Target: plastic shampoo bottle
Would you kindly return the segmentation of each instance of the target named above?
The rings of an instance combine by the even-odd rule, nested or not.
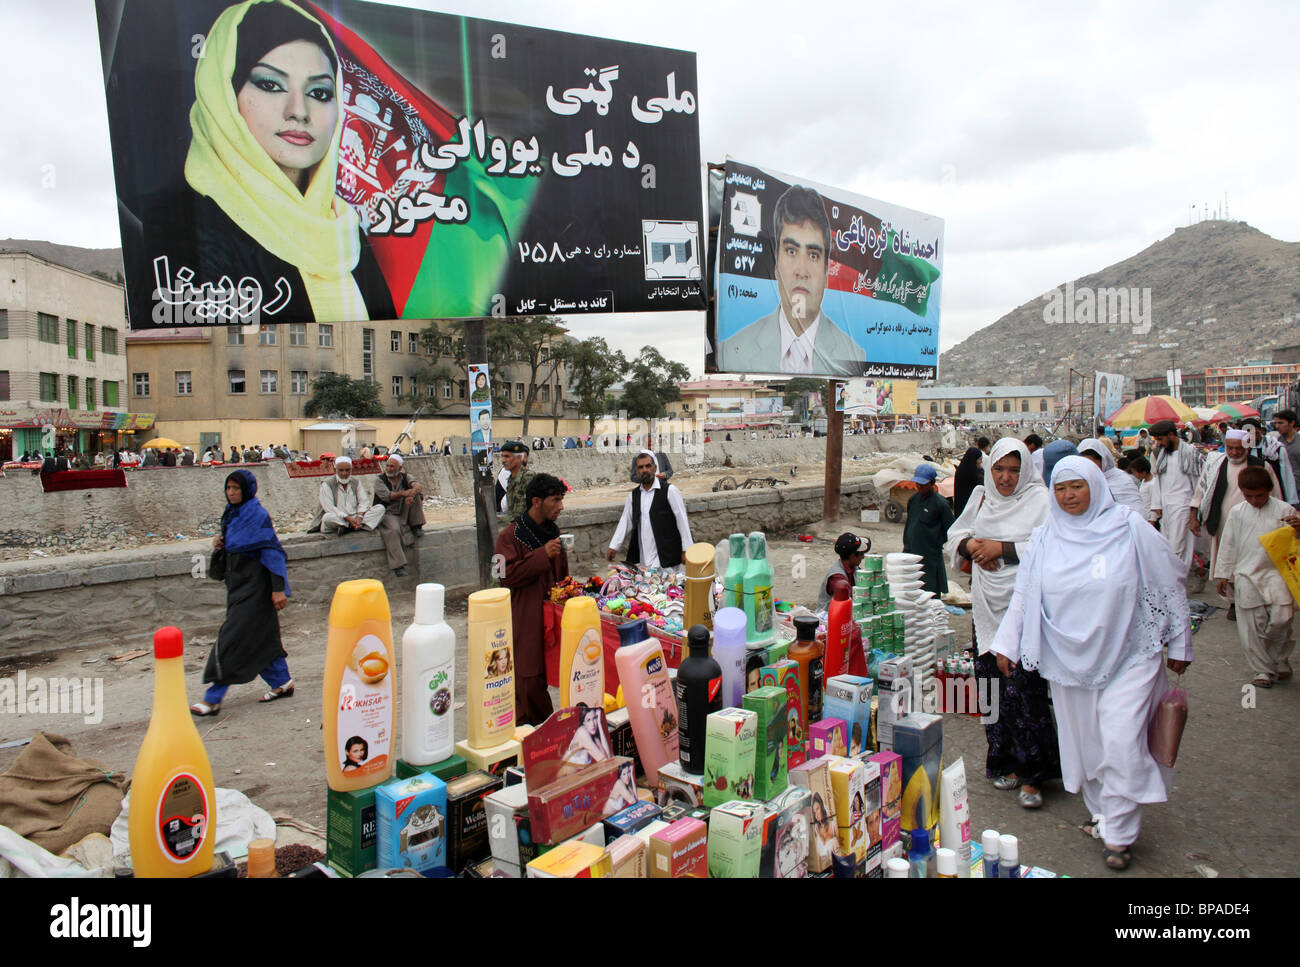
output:
[[[746,633],[746,617],[740,608],[728,607],[719,610],[714,616],[713,657],[722,669],[723,697],[724,707],[740,707],[746,684],[746,669],[747,651],[745,639]]]
[[[731,534],[729,540],[730,555],[724,575],[724,606],[744,609],[744,577],[747,565],[746,539],[744,534]]]
[[[484,750],[512,740],[515,728],[515,681],[512,614],[510,592],[505,587],[476,591],[468,597],[467,686],[467,707],[468,743],[475,748]]]
[[[678,709],[680,765],[685,771],[694,774],[704,774],[705,738],[708,715],[723,709],[722,682],[722,670],[718,662],[709,655],[709,632],[703,624],[695,624],[687,634],[688,656],[680,663],[675,681],[675,690]]]
[[[217,818],[212,774],[207,754],[188,709],[184,680],[182,631],[174,626],[160,628],[154,635],[154,698],[150,723],[136,760],[131,784],[128,823],[129,843],[136,877],[189,877],[208,872],[212,868]]]
[[[804,735],[808,736],[808,728],[822,717],[824,677],[823,646],[815,640],[818,623],[817,617],[804,615],[794,618],[797,639],[789,646],[788,657],[799,664],[801,701]]]
[[[343,582],[337,586],[330,607],[322,695],[322,714],[326,775],[330,788],[342,792],[367,788],[387,781],[392,776],[395,753],[395,669],[390,610],[383,584],[374,578]]]
[[[773,638],[774,606],[772,594],[772,569],[766,557],[766,541],[764,532],[752,532],[749,536],[749,560],[744,573],[743,586],[744,605],[747,618],[747,641],[760,642]]]
[[[827,679],[849,673],[850,648],[853,628],[852,603],[848,586],[837,583],[833,598],[828,606],[826,649],[824,675]]]
[[[450,757],[454,750],[453,710],[455,706],[455,634],[444,618],[444,585],[429,583],[417,585],[414,622],[404,631],[401,648],[402,711],[402,754],[407,763],[420,766],[434,764]]]
[[[595,599],[585,596],[568,599],[564,606],[561,623],[561,642],[559,680],[561,707],[583,705],[594,708],[604,707],[604,649],[599,611]]]
[[[627,704],[631,727],[641,761],[651,788],[657,786],[659,769],[669,762],[677,760],[679,752],[678,721],[677,705],[663,652],[658,640],[647,634],[645,618],[619,625],[621,645],[614,657]]]

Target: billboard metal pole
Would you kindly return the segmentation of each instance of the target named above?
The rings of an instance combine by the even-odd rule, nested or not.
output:
[[[827,431],[824,482],[823,519],[827,521],[834,521],[838,519],[840,511],[840,494],[842,463],[844,413],[835,406],[837,381],[829,380],[828,385]]]

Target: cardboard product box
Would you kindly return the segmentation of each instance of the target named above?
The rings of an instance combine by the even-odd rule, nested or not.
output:
[[[519,766],[510,766],[504,772],[504,785],[509,786],[519,784],[524,784],[526,781],[524,769]]]
[[[463,775],[468,771],[468,765],[463,757],[454,754],[450,757],[437,763],[425,766],[413,765],[400,758],[396,759],[395,778],[404,779],[422,773],[428,773],[446,782]]]
[[[326,851],[328,864],[344,877],[355,877],[368,870],[376,868],[378,827],[375,802],[376,786],[365,789],[343,792],[328,789],[327,806]]]
[[[768,664],[768,648],[764,646],[756,647],[748,646],[746,654],[746,665],[745,692],[747,693],[762,686],[761,677],[762,668]]]
[[[881,796],[881,776],[879,764],[859,758],[850,760],[862,763],[865,772],[864,779],[864,821],[867,833],[867,850],[865,860],[867,876],[873,876],[873,870],[880,870],[882,863],[882,819]]]
[[[819,758],[827,755],[848,756],[847,724],[844,720],[837,718],[824,718],[811,724],[809,730],[808,758]]]
[[[535,790],[581,771],[613,756],[611,741],[603,709],[573,706],[557,710],[539,727],[532,729],[522,742],[522,764],[528,788]]]
[[[878,749],[888,751],[893,750],[895,724],[912,714],[914,696],[907,679],[901,679],[896,681],[877,696],[876,715],[876,734]]]
[[[803,878],[808,876],[810,836],[810,816],[811,795],[806,788],[791,787],[765,803],[762,847],[759,876],[766,878]]]
[[[901,808],[901,825],[904,830],[918,828],[929,829],[935,827],[939,820],[940,773],[942,768],[942,716],[923,713],[915,713],[895,724],[893,750],[902,758],[901,777],[903,792]]]
[[[458,872],[469,864],[478,862],[490,855],[490,848],[485,798],[503,787],[503,777],[495,776],[476,770],[447,782],[447,808],[448,828],[447,865],[454,871]]]
[[[770,644],[767,648],[767,664],[773,664],[788,659],[788,653],[791,642],[786,641]]]
[[[622,835],[607,845],[612,867],[612,877],[617,878],[646,878],[648,874],[648,845],[635,835]]]
[[[663,809],[674,803],[680,803],[692,808],[704,804],[703,776],[685,771],[677,761],[668,763],[659,770],[655,801]]]
[[[871,702],[869,734],[867,748],[871,751],[880,751],[880,747],[878,739],[877,716],[878,718],[878,697],[873,695]]]
[[[786,736],[787,720],[786,716],[787,696],[780,687],[766,686],[747,693],[742,697],[742,707],[756,713],[756,742],[754,799],[765,801],[780,793],[788,786]]]
[[[665,822],[670,823],[688,814],[691,807],[687,804],[678,800],[674,800],[662,807],[661,814],[658,818]]]
[[[871,703],[874,686],[873,680],[865,676],[841,675],[830,678],[826,683],[823,702],[823,712],[826,717],[845,720],[848,732],[848,755],[855,756],[867,750],[870,737],[870,725]]]
[[[648,846],[652,836],[668,828],[671,824],[662,820],[654,821],[632,834]]]
[[[506,786],[489,794],[484,798],[489,844],[493,858],[508,869],[512,869],[516,876],[522,875],[519,871],[540,854],[540,850],[532,835],[526,787],[520,784]]]
[[[526,866],[526,878],[603,878],[612,876],[612,867],[609,855],[604,847],[580,841],[563,843],[532,861]]]
[[[493,775],[501,775],[507,768],[522,764],[522,749],[519,742],[512,739],[497,746],[479,749],[470,746],[467,739],[455,744],[456,753],[465,759],[469,770],[477,769]]]
[[[594,763],[575,773],[538,788],[529,787],[528,800],[532,834],[539,843],[557,843],[567,839],[636,801],[632,775],[633,766],[630,759],[619,757]]]
[[[865,806],[865,766],[860,760],[837,757],[827,757],[830,764],[830,780],[835,801],[840,852],[846,856],[852,855],[859,864],[866,859],[868,845]]]
[[[597,823],[566,841],[565,843],[585,842],[603,848],[607,845],[603,823]]]
[[[423,872],[447,865],[447,785],[441,780],[427,773],[379,785],[375,794],[376,812],[378,823],[377,864],[380,869],[408,868]]]
[[[972,841],[971,848],[970,876],[974,879],[982,879],[984,876],[983,850],[982,843]]]
[[[902,792],[903,788],[902,775],[902,759],[897,753],[889,751],[870,754],[866,760],[877,765],[880,773],[881,797],[881,815],[882,821],[881,840],[882,848],[887,850],[895,844],[900,842]]]
[[[731,708],[708,714],[706,721],[705,772],[703,780],[703,805],[713,808],[722,803],[735,799],[752,799],[754,795],[754,773],[757,732],[757,714],[751,710]]]
[[[806,760],[806,725],[802,703],[798,662],[788,659],[765,665],[761,671],[760,685],[769,687],[774,686],[784,689],[787,695],[787,764],[790,769]]]
[[[646,775],[640,759],[630,721],[630,714],[625,706],[608,713],[607,723],[612,751],[614,755],[627,757],[633,759],[638,777]]]
[[[762,802],[735,800],[720,804],[712,810],[708,827],[707,852],[708,872],[709,878],[755,878],[759,876],[765,808]]]
[[[607,843],[627,834],[633,833],[650,823],[661,818],[661,809],[654,803],[640,801],[604,819],[603,824],[604,835]]]
[[[652,834],[649,839],[650,878],[704,878],[708,877],[707,854],[708,827],[705,823],[689,818],[681,818],[666,828]]]
[[[834,795],[830,777],[830,758],[823,758],[809,761],[790,770],[789,775],[791,785],[809,792],[809,873],[829,873],[832,869],[832,858],[838,843],[838,822]]]

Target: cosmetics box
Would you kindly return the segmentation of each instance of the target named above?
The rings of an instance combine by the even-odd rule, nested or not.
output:
[[[866,760],[877,765],[880,773],[880,787],[882,827],[881,832],[881,844],[883,849],[888,849],[900,841],[902,792],[902,759],[896,752],[887,751],[870,754]]]
[[[806,760],[805,744],[807,739],[803,715],[798,662],[788,659],[769,664],[761,668],[760,685],[768,687],[774,686],[784,689],[787,695],[786,728],[787,752],[787,767],[792,768]]]
[[[847,755],[854,756],[867,750],[870,732],[870,710],[874,684],[872,679],[863,676],[841,675],[830,678],[826,683],[823,700],[823,713],[825,717],[842,719],[847,725]]]
[[[933,828],[939,822],[940,774],[942,766],[942,716],[923,713],[915,713],[894,724],[893,750],[901,757],[901,780],[903,791],[901,807],[901,827],[905,830]]]
[[[690,773],[683,769],[678,761],[671,761],[659,769],[655,801],[662,809],[676,802],[692,808],[703,804],[703,775]]]
[[[807,755],[809,759],[822,757],[827,755],[848,756],[847,735],[847,726],[845,721],[839,718],[829,717],[812,723],[809,728],[809,739]]]
[[[447,866],[458,873],[468,864],[478,862],[490,855],[487,816],[484,798],[503,787],[503,778],[476,770],[453,779],[446,783],[447,821]]]
[[[519,742],[512,739],[499,745],[476,750],[466,739],[455,744],[455,753],[465,759],[468,769],[477,769],[493,775],[502,774],[508,767],[520,765],[522,761],[522,750]]]
[[[733,800],[713,808],[708,825],[708,874],[710,878],[755,878],[759,876],[765,808],[762,802]]]
[[[708,827],[705,823],[689,818],[681,818],[666,828],[651,835],[649,841],[649,853],[650,877],[655,878],[704,878],[708,877],[707,854]]]
[[[585,842],[564,842],[530,862],[526,869],[526,878],[602,878],[612,876],[612,867],[609,855],[605,848]]]
[[[648,877],[648,845],[635,835],[623,835],[609,843],[606,848],[611,860],[612,876],[616,878],[644,878]]]
[[[327,796],[326,852],[328,864],[344,877],[354,877],[376,867],[377,835],[378,830],[375,800],[376,786],[344,792],[329,789]]]
[[[706,722],[705,771],[703,779],[703,805],[714,808],[724,802],[736,799],[753,799],[757,714],[751,710],[731,708],[708,714]]]
[[[395,770],[395,778],[400,779],[409,778],[420,773],[427,773],[447,782],[465,774],[468,770],[468,765],[463,757],[454,754],[448,758],[436,763],[425,766],[413,765],[400,758],[396,759]]]
[[[786,693],[778,687],[766,686],[747,693],[742,698],[742,707],[756,713],[756,739],[754,799],[766,801],[787,788],[786,710],[788,705]]]
[[[809,794],[809,855],[808,860],[810,873],[820,873],[832,870],[832,858],[838,842],[838,825],[835,801],[830,776],[830,758],[823,758],[809,761],[789,770],[789,778],[792,786],[806,790]]]
[[[382,784],[376,789],[375,800],[378,826],[376,868],[384,869],[407,868],[420,872],[447,865],[447,788],[443,780],[424,773],[415,776]]]
[[[868,846],[865,816],[865,766],[860,760],[837,757],[827,757],[830,764],[830,778],[835,804],[840,853],[846,856],[852,855],[859,864],[865,860]]]
[[[532,836],[527,790],[521,783],[506,786],[489,794],[484,798],[489,844],[493,858],[518,877],[523,867],[541,853]]]
[[[660,807],[650,802],[640,801],[602,820],[607,844],[626,834],[633,833],[661,817]]]
[[[619,790],[631,781],[631,759],[617,757],[594,763],[575,773],[538,788],[532,788],[527,792],[532,834],[538,843],[558,843],[599,822],[605,817],[631,804],[635,799],[622,799]]]
[[[882,867],[882,843],[881,772],[878,763],[855,758],[850,761],[862,762],[864,770],[864,822],[867,834],[867,849],[865,859],[866,875],[872,878]]]
[[[808,876],[810,838],[810,813],[811,795],[806,789],[791,787],[766,802],[763,823],[763,838],[759,876],[766,878],[803,878]]]

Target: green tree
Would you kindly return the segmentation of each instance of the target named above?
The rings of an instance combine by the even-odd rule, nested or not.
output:
[[[802,376],[792,377],[784,386],[783,407],[796,407],[802,402],[804,395],[809,392],[825,392],[828,380]]]
[[[551,384],[564,361],[563,336],[567,331],[558,317],[526,317],[499,324],[509,330],[518,364],[528,372],[526,396],[524,402],[521,435],[527,436],[531,411],[538,395],[540,386]]]
[[[608,394],[609,388],[623,377],[628,367],[628,362],[621,352],[610,349],[603,337],[593,337],[583,340],[566,342],[559,350],[568,373],[568,383],[577,399],[579,412],[588,419],[590,433],[594,433],[594,421],[608,410],[614,401]]]
[[[666,360],[654,346],[644,346],[635,360],[631,363],[622,398],[619,405],[621,409],[625,409],[630,417],[646,419],[666,416],[666,404],[680,399],[680,392],[677,384],[689,379],[689,369],[680,362]]]
[[[354,418],[381,417],[385,412],[379,400],[379,387],[377,383],[368,383],[363,380],[353,379],[345,374],[323,373],[312,382],[312,395],[304,406],[304,413],[311,417],[338,415],[345,415]]]

